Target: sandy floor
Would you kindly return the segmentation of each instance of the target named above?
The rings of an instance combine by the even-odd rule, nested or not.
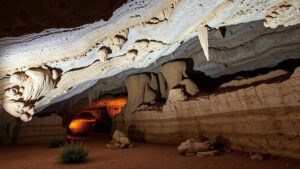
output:
[[[105,144],[109,141],[108,137],[96,140],[86,142],[89,152],[88,161],[81,164],[74,164],[68,165],[60,163],[57,158],[60,149],[53,149],[49,148],[45,145],[15,146],[0,146],[0,169],[79,169],[178,169],[256,169],[300,169],[300,160],[296,160],[284,158],[280,158],[273,160],[260,161],[254,160],[250,160],[248,155],[245,153],[236,152],[230,153],[224,153],[215,157],[210,157],[200,158],[189,156],[181,156],[176,153],[176,146],[171,146],[140,143],[135,143],[136,147],[131,149],[118,149],[110,150],[105,148]]]

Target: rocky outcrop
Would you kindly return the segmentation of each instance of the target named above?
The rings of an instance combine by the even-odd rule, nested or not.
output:
[[[194,138],[198,139],[205,137],[211,140],[215,140],[221,144],[228,145],[237,150],[266,153],[297,158],[300,158],[300,132],[299,124],[300,98],[300,68],[297,68],[291,76],[286,80],[255,84],[253,81],[257,82],[273,78],[283,73],[271,72],[267,75],[257,76],[252,80],[247,78],[244,82],[242,78],[238,83],[228,82],[236,89],[228,90],[229,85],[224,85],[228,89],[223,92],[221,88],[216,92],[199,97],[194,98],[187,101],[178,101],[172,104],[165,105],[161,111],[153,110],[138,110],[135,114],[131,114],[128,121],[131,137],[141,139],[140,137],[148,142],[165,143],[179,143],[189,138]],[[235,87],[241,85],[239,88]]]

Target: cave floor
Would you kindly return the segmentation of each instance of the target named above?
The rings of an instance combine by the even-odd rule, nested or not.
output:
[[[199,158],[192,156],[181,156],[177,154],[175,145],[163,145],[140,143],[134,143],[136,147],[129,149],[109,149],[105,148],[105,144],[109,142],[109,137],[102,137],[100,138],[86,141],[86,145],[89,152],[88,159],[86,162],[79,164],[61,164],[57,158],[60,150],[59,148],[48,148],[47,145],[27,145],[5,146],[0,146],[0,169],[80,169],[201,169],[280,169],[288,168],[291,169],[300,169],[300,160],[284,158],[279,158],[271,160],[259,161],[250,159],[248,154],[239,152],[223,153],[220,156]]]

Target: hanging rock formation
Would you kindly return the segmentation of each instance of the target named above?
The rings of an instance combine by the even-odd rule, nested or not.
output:
[[[199,26],[199,28],[197,30],[199,40],[205,56],[207,60],[208,62],[209,60],[209,56],[208,41],[208,32],[207,28],[203,26]]]
[[[3,107],[6,111],[12,115],[21,119],[22,121],[27,122],[31,120],[35,112],[34,109],[34,103],[50,92],[56,85],[59,79],[59,74],[56,70],[45,67],[40,67],[36,68],[32,68],[24,72],[18,72],[14,74],[10,77],[10,82],[12,86],[5,91],[5,96],[6,96],[4,100]]]
[[[199,91],[198,87],[195,85],[191,79],[186,79],[189,77],[186,73],[186,63],[183,61],[173,61],[166,64],[162,66],[160,70],[161,72],[157,74],[152,73],[150,74],[143,73],[143,74],[132,75],[127,78],[125,82],[125,87],[126,85],[128,95],[128,99],[126,105],[123,110],[124,113],[130,113],[136,110],[137,107],[144,103],[150,103],[154,101],[158,97],[164,98],[168,98],[168,102],[174,102],[176,99],[183,100],[187,98],[181,89],[172,89],[176,86],[183,86],[185,90],[188,94],[193,95],[197,94]],[[158,93],[160,89],[160,94]]]
[[[168,91],[175,87],[177,85],[181,82],[183,78],[187,78],[188,77],[186,73],[186,63],[181,61],[176,61],[172,62],[169,62],[162,66],[160,70],[162,74],[166,80],[167,85],[167,89]]]

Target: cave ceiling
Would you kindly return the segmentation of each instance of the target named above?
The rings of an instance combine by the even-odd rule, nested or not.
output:
[[[183,58],[192,58],[194,62],[194,70],[205,72],[209,76],[214,77],[267,66],[273,66],[286,59],[299,58],[299,55],[295,55],[299,50],[300,34],[299,30],[300,16],[300,2],[296,0],[153,0],[134,0],[88,1],[84,4],[79,1],[34,1],[24,4],[23,0],[12,2],[1,0],[0,11],[0,90],[0,101],[6,111],[17,113],[21,111],[31,114],[38,113],[48,106],[67,99],[91,89],[100,92],[121,88],[127,75],[141,72],[154,71],[162,64],[171,60]],[[20,111],[17,107],[23,107]]]

